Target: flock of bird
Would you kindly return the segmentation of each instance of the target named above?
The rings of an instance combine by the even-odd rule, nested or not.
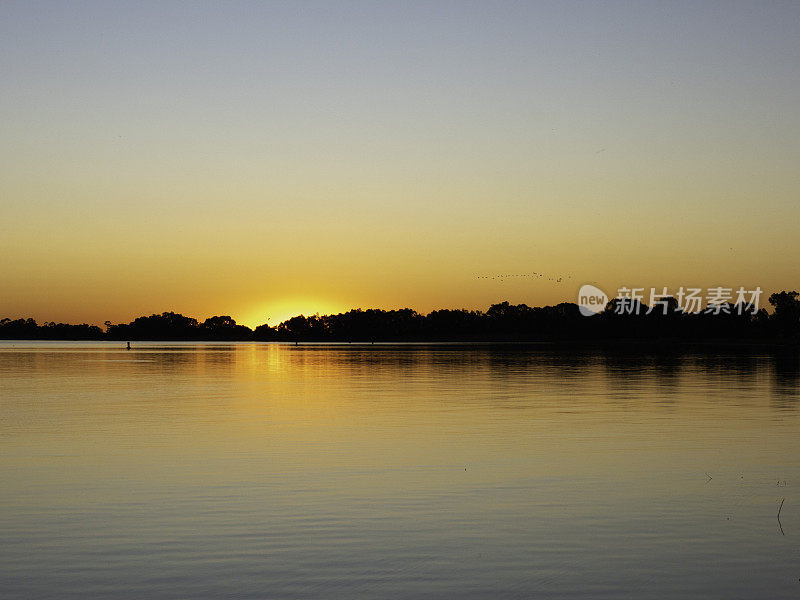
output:
[[[550,276],[543,273],[535,272],[531,273],[515,274],[482,275],[477,276],[477,279],[492,280],[503,282],[507,279],[536,278],[547,278],[548,281],[553,281],[560,284],[566,278],[563,276]],[[567,280],[572,278],[571,274],[566,276]]]

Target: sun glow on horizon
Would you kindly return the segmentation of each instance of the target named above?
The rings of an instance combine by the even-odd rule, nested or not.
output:
[[[266,302],[244,313],[240,324],[253,328],[263,324],[267,324],[273,327],[295,316],[302,315],[308,316],[316,314],[336,314],[350,310],[342,304],[331,300],[308,297],[293,297]]]

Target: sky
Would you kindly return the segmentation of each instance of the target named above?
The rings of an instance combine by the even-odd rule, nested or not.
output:
[[[245,325],[275,324],[294,314],[329,313],[355,308],[485,308],[497,301],[543,305],[575,300],[579,286],[590,282],[610,293],[621,287],[742,286],[770,291],[799,288],[800,143],[800,2],[21,2],[2,0],[0,10],[0,317],[102,324],[170,310],[201,318],[226,313]]]

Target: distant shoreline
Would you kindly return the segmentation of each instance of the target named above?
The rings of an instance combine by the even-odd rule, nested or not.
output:
[[[332,315],[297,315],[275,326],[264,324],[253,329],[239,324],[228,315],[210,317],[203,321],[174,312],[141,316],[128,323],[105,323],[105,331],[96,325],[47,322],[39,325],[34,319],[0,319],[0,339],[12,340],[179,341],[203,342],[228,341],[309,343],[314,342],[363,343],[393,343],[524,344],[615,347],[716,347],[793,348],[800,344],[800,293],[783,291],[769,296],[772,313],[754,305],[725,303],[711,305],[700,312],[684,312],[675,298],[668,298],[656,307],[649,307],[640,302],[622,298],[612,299],[600,313],[589,316],[576,304],[565,302],[554,306],[532,307],[524,304],[514,305],[506,301],[491,305],[488,310],[442,309],[422,314],[408,308],[394,310],[372,309],[355,309]]]

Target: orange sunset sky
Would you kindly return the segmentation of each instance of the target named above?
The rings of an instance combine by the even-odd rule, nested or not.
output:
[[[565,2],[293,3],[71,3],[3,2],[0,6],[0,200],[3,218],[0,227],[0,317],[99,323],[170,310],[201,318],[224,313],[249,326],[298,314],[364,308],[484,308],[500,300],[538,305],[574,300],[581,283],[595,283],[609,292],[620,286],[760,286],[766,292],[797,288],[800,209],[800,6],[796,3],[574,3]],[[495,277],[537,272],[545,277]]]

